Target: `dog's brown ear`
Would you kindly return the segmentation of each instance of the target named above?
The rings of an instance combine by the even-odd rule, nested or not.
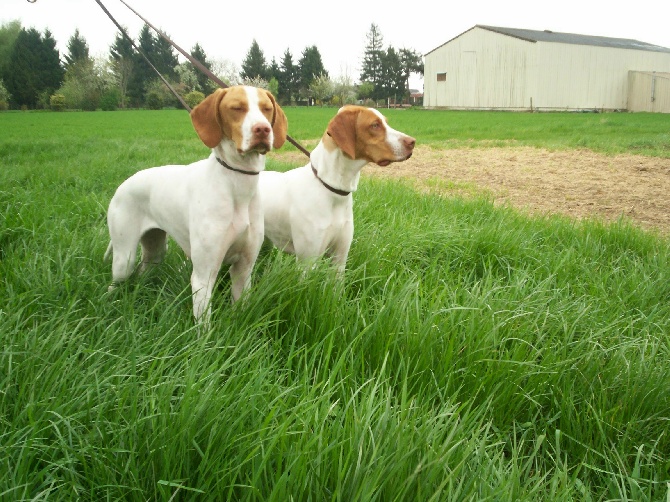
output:
[[[335,117],[330,122],[327,128],[327,132],[342,151],[350,158],[356,159],[356,123],[358,116],[359,110],[354,107],[345,107],[339,111]]]
[[[228,89],[217,89],[194,108],[190,114],[193,125],[198,135],[204,144],[210,148],[214,148],[220,143],[223,138],[223,133],[220,122],[219,111],[219,105],[226,93]]]
[[[276,149],[280,148],[286,141],[288,126],[288,121],[282,109],[270,91],[266,91],[273,104],[274,109],[272,121],[273,134],[274,138],[273,144],[273,148]]]

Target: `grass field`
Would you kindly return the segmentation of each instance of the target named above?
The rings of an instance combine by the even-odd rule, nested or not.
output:
[[[670,496],[670,241],[621,222],[610,226],[555,217],[533,218],[481,199],[444,198],[418,194],[403,184],[364,178],[355,197],[356,232],[343,283],[323,264],[304,276],[292,258],[265,247],[254,271],[254,284],[242,302],[229,306],[229,280],[223,275],[214,295],[212,329],[199,334],[192,321],[188,265],[174,244],[163,265],[107,294],[111,264],[101,261],[107,242],[106,207],[117,185],[137,169],[168,163],[187,163],[208,155],[182,110],[97,113],[1,113],[0,123],[0,500],[116,500],[567,501],[667,501]],[[389,110],[392,125],[437,148],[515,144],[670,156],[668,116],[639,114],[519,114]],[[318,139],[335,110],[287,108],[291,135],[300,141]],[[291,167],[269,158],[270,170]]]

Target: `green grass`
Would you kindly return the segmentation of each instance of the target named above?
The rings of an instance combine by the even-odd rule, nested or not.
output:
[[[182,111],[153,112],[0,114],[0,464],[0,500],[325,500],[666,501],[670,474],[670,240],[621,222],[611,225],[556,217],[532,218],[482,199],[450,199],[418,194],[402,184],[365,178],[355,196],[356,230],[344,283],[338,281],[324,263],[305,275],[292,258],[265,247],[254,272],[254,287],[234,307],[229,305],[229,280],[223,275],[214,295],[212,329],[199,333],[192,322],[188,264],[174,244],[163,265],[107,294],[111,266],[101,260],[108,241],[105,219],[107,203],[117,185],[136,169],[171,162],[189,162],[207,155]],[[668,154],[653,138],[657,115],[488,114],[391,110],[390,123],[437,147],[480,146],[506,140],[551,148],[571,148],[569,137],[588,133],[592,119],[622,121],[617,129],[632,131],[629,141],[653,144],[645,155]],[[334,110],[287,109],[292,134],[298,140],[318,138]],[[620,131],[606,135],[603,124],[591,131],[590,141],[613,153],[620,147]],[[552,117],[558,130],[570,121],[584,133],[551,132]],[[269,168],[285,168],[270,158]]]
[[[445,111],[416,109],[402,110],[383,110],[393,126],[416,135],[420,144],[426,144],[439,148],[452,148],[492,146],[527,146],[554,149],[589,149],[608,154],[630,153],[670,158],[670,118],[669,114],[593,113],[534,113]],[[323,129],[335,110],[329,108],[317,109],[295,108],[288,111],[291,133],[296,139],[311,138],[315,132]]]

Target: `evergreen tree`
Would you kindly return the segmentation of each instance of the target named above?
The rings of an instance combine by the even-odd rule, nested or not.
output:
[[[327,79],[328,73],[324,67],[320,53],[315,45],[303,49],[302,56],[298,64],[299,68],[299,83],[300,89],[304,92],[309,89],[316,78],[321,76]]]
[[[121,107],[125,108],[127,104],[127,99],[128,89],[133,73],[135,65],[135,51],[130,40],[124,36],[121,32],[118,32],[114,42],[110,49],[110,55],[109,59],[116,84],[118,88]]]
[[[5,81],[6,87],[13,99],[13,103],[20,106],[35,107],[38,103],[40,96],[47,96],[62,85],[64,71],[60,63],[59,53],[56,48],[56,43],[49,31],[45,31],[44,38],[36,29],[32,28],[28,30],[23,29],[19,32],[9,58],[5,74]]]
[[[60,60],[60,54],[57,48],[57,43],[48,29],[46,29],[42,38],[42,44],[40,52],[40,66],[39,70],[42,77],[43,88],[41,90],[50,94],[62,85],[64,78],[65,71]]]
[[[157,77],[154,71],[142,55],[143,53],[150,61],[154,61],[154,55],[155,40],[148,26],[144,25],[140,32],[137,45],[141,53],[135,52],[134,57],[133,71],[128,86],[128,95],[135,106],[143,106],[145,95],[149,83]]]
[[[278,89],[278,96],[282,104],[290,104],[295,97],[298,86],[299,79],[297,66],[295,66],[289,49],[286,49],[280,67],[279,75],[277,78],[279,86]]]
[[[163,76],[167,80],[171,82],[175,81],[177,76],[176,69],[178,65],[178,59],[172,45],[165,39],[159,35],[158,35],[153,38],[154,42],[152,58],[150,58],[152,63],[155,67]],[[155,79],[157,76],[154,71],[153,75]]]
[[[193,65],[189,63],[189,64],[196,76],[197,82],[198,90],[204,94],[207,95],[214,91],[217,85],[209,79],[209,78]],[[201,63],[208,69],[212,71],[212,64],[208,60],[204,49],[197,43],[191,50],[190,55]]]
[[[64,57],[66,70],[74,64],[81,61],[90,61],[89,51],[89,47],[85,39],[80,34],[79,30],[76,28],[74,35],[69,39],[67,47],[67,52]]]
[[[242,64],[242,68],[240,74],[241,78],[248,80],[261,79],[268,79],[268,70],[264,54],[256,40],[254,39],[250,48]]]
[[[377,25],[372,23],[370,29],[366,36],[367,41],[363,58],[362,68],[360,78],[360,82],[369,82],[373,84],[375,88],[373,96],[376,100],[383,93],[380,88],[382,69],[382,60],[384,55],[383,46],[383,37]]]
[[[273,57],[271,62],[268,68],[268,75],[267,75],[269,80],[275,79],[278,81],[280,73],[280,68],[274,57]]]

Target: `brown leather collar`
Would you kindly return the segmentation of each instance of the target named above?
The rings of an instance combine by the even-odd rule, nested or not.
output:
[[[215,157],[218,162],[223,166],[228,169],[232,171],[248,175],[259,175],[259,172],[242,170],[242,169],[235,168],[229,165],[219,157]]]
[[[350,194],[351,192],[338,189],[333,187],[326,183],[319,177],[317,172],[314,166],[310,163],[311,168],[314,175],[323,185],[325,187],[330,191],[338,195],[342,196],[346,196]]]

